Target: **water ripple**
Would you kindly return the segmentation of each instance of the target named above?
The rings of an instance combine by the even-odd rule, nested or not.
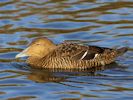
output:
[[[132,0],[81,0],[28,0],[1,0],[0,3],[0,70],[0,98],[3,100],[15,100],[24,99],[28,100],[30,99],[45,100],[43,99],[56,100],[66,100],[95,99],[108,100],[120,99],[125,100],[132,99],[133,91],[132,85],[133,79],[133,67],[132,69],[133,62],[132,58],[133,52],[133,13],[133,4]],[[45,36],[50,38],[56,43],[60,43],[63,41],[69,41],[83,44],[87,44],[96,45],[115,48],[118,47],[125,46],[129,47],[129,51],[123,56],[117,59],[116,63],[109,66],[98,68],[88,70],[90,71],[82,70],[46,70],[42,70],[32,69],[28,66],[22,63],[26,59],[15,59],[15,55],[28,45],[34,38],[40,36]],[[20,62],[23,64],[16,64]],[[15,63],[15,65],[11,63]]]

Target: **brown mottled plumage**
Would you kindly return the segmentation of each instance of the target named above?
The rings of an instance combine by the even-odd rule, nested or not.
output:
[[[116,58],[117,57],[123,54],[127,51],[127,48],[125,47],[118,49],[111,49],[102,47],[92,46],[86,46],[75,44],[76,43],[65,42],[61,44],[57,45],[47,38],[42,37],[36,39],[30,44],[28,48],[21,52],[20,54],[16,55],[16,58],[20,57],[29,56],[28,60],[27,58],[27,63],[36,68],[53,68],[70,69],[83,69],[95,67],[100,66],[104,66],[104,65],[112,63]]]

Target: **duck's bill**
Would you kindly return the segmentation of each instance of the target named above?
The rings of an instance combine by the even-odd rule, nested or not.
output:
[[[19,58],[26,57],[29,55],[26,54],[27,50],[26,48],[25,50],[24,50],[15,56],[15,58]]]

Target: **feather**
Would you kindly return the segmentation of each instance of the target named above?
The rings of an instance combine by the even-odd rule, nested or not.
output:
[[[27,63],[36,68],[52,68],[69,69],[85,69],[99,66],[103,66],[110,63],[114,62],[117,57],[123,54],[127,51],[127,48],[125,47],[118,49],[112,49],[103,47],[93,46],[88,46],[80,45],[75,43],[65,42],[61,44],[56,45],[50,40],[46,38],[40,38],[36,39],[29,45],[28,49],[24,50],[25,51],[21,53],[16,56],[17,57],[22,57],[22,54],[21,56],[19,55],[23,53],[23,56],[29,56],[28,60],[27,58]]]

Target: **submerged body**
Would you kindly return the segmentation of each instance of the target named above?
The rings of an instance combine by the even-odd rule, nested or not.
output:
[[[73,43],[67,42],[57,45],[47,38],[42,37],[36,39],[30,44],[28,48],[27,48],[23,51],[20,54],[16,55],[16,58],[27,56],[28,56],[28,58],[26,62],[32,66],[32,67],[39,68],[52,68],[69,69],[85,69],[94,67],[103,66],[110,63],[114,62],[117,57],[123,54],[127,51],[127,48],[125,47],[118,49],[113,49],[101,47],[93,46],[85,46]]]

